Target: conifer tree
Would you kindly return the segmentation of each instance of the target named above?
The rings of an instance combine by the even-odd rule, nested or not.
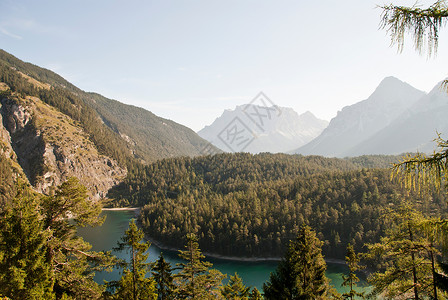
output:
[[[382,6],[383,12],[381,23],[382,28],[385,28],[390,35],[392,44],[397,44],[399,52],[403,50],[406,34],[410,34],[414,40],[414,46],[417,51],[421,53],[427,48],[429,56],[436,54],[438,46],[439,34],[440,30],[447,24],[448,16],[448,8],[446,0],[437,0],[429,8],[421,8],[416,3],[413,7],[397,6],[393,4]],[[435,187],[439,190],[442,185],[447,183],[448,173],[448,140],[443,140],[439,134],[435,141],[438,143],[438,150],[428,156],[419,152],[416,156],[408,155],[399,163],[393,167],[395,175],[404,175],[403,181],[408,188],[420,188]],[[443,81],[442,85],[448,93],[448,79]]]
[[[391,298],[402,297],[417,299],[433,296],[433,273],[431,267],[431,262],[428,258],[428,253],[437,253],[437,250],[429,244],[422,233],[421,226],[425,220],[422,215],[418,212],[408,203],[403,203],[394,209],[386,211],[385,216],[389,220],[388,225],[389,229],[379,243],[371,244],[366,245],[369,251],[367,257],[373,259],[380,258],[387,266],[369,276],[369,281],[373,286],[372,295],[380,295]]]
[[[259,300],[263,299],[261,294],[257,288],[255,286],[250,293],[249,296],[249,298],[247,299],[252,300]]]
[[[364,300],[364,292],[359,292],[355,291],[356,283],[360,281],[356,274],[356,271],[363,269],[359,264],[360,259],[359,255],[355,253],[353,246],[349,243],[347,246],[347,255],[345,259],[347,265],[349,269],[349,275],[343,275],[343,281],[342,286],[346,286],[350,288],[349,292],[341,294],[343,298],[352,300],[358,297]]]
[[[113,256],[108,251],[107,253],[90,251],[91,245],[76,235],[77,227],[100,224],[104,220],[98,216],[101,211],[101,204],[92,202],[88,198],[86,188],[75,178],[70,178],[58,187],[53,195],[45,196],[41,202],[41,211],[43,226],[42,230],[47,234],[45,263],[50,266],[52,274],[53,289],[58,297],[74,298],[99,297],[104,289],[93,280],[95,272],[110,268],[114,262]]]
[[[212,263],[202,260],[206,257],[201,252],[198,244],[196,234],[186,234],[187,242],[184,250],[179,250],[179,257],[187,262],[176,264],[182,269],[177,276],[178,282],[178,296],[182,299],[212,299],[219,296],[219,287],[222,281],[226,276],[217,270],[211,269]]]
[[[326,264],[322,255],[321,250],[322,243],[308,225],[302,225],[295,241],[291,241],[289,245],[285,256],[279,264],[275,272],[271,273],[269,281],[263,285],[264,295],[266,299],[324,299],[328,296],[329,290],[329,285],[327,277],[325,276]]]
[[[21,184],[17,189],[17,195],[4,209],[0,216],[0,295],[8,296],[12,299],[54,299],[53,287],[51,280],[51,270],[49,265],[45,263],[46,245],[47,234],[42,231],[42,221],[39,214],[39,200],[37,195],[25,186],[25,184]]]
[[[403,48],[404,44],[405,34],[408,33],[413,36],[415,49],[421,53],[427,47],[429,56],[437,52],[439,35],[439,31],[446,23],[448,15],[448,8],[445,0],[437,0],[429,8],[422,8],[416,5],[409,7],[392,5],[394,4],[382,6],[383,12],[382,21],[381,25],[390,33],[392,44],[397,44],[400,52]]]
[[[221,293],[225,299],[238,299],[247,300],[249,296],[250,291],[250,287],[246,287],[243,282],[244,281],[240,278],[236,272],[232,277],[231,275],[228,283],[222,287],[221,292]]]
[[[382,21],[381,25],[390,33],[392,44],[397,44],[399,51],[403,50],[406,33],[410,34],[414,40],[414,47],[421,54],[427,47],[428,51],[428,57],[437,53],[440,30],[447,24],[448,16],[448,8],[446,0],[437,0],[432,5],[427,8],[421,8],[416,4],[412,7],[408,7],[391,5],[382,6],[383,12]],[[448,173],[448,140],[443,140],[439,133],[436,141],[439,148],[430,155],[419,153],[413,156],[409,155],[393,167],[395,176],[404,175],[400,179],[409,189],[430,190],[435,188],[440,191],[440,188],[447,185]],[[437,287],[448,293],[448,277],[442,272],[436,272],[435,267],[434,251],[429,251],[432,266],[433,280],[433,298],[438,299]],[[434,236],[436,240],[442,240],[446,245],[446,228],[448,225],[448,220],[444,219],[437,222],[431,226],[429,221],[430,232],[440,231]],[[441,88],[444,88],[448,93],[448,78],[442,82]],[[439,261],[439,265],[443,270],[448,264]],[[445,230],[437,230],[437,229],[445,226]],[[434,245],[430,243],[431,248]]]
[[[145,299],[157,299],[156,286],[155,282],[153,278],[146,278],[147,273],[150,271],[150,263],[147,263],[148,254],[146,253],[150,246],[151,242],[142,242],[144,235],[142,230],[138,229],[134,219],[132,219],[127,230],[118,245],[114,250],[118,251],[129,250],[130,260],[129,262],[121,262],[124,269],[123,274],[120,280],[111,284],[116,290],[114,297],[117,299],[128,299],[132,300]]]
[[[152,273],[157,285],[158,300],[166,300],[173,299],[175,295],[175,285],[174,285],[172,272],[173,270],[170,263],[166,262],[164,258],[162,253],[161,253],[158,260],[155,263],[153,267]]]
[[[70,299],[99,298],[103,289],[93,280],[94,272],[107,269],[114,261],[110,253],[106,253],[89,251],[91,246],[76,235],[76,227],[97,224],[102,221],[98,217],[100,206],[88,200],[86,190],[76,178],[70,178],[58,187],[53,194],[45,196],[38,196],[30,191],[28,187],[19,183],[17,189],[18,193],[16,199],[10,203],[11,206],[4,209],[2,217],[0,239],[0,281],[7,281],[1,288],[9,289],[13,294],[12,299],[47,299],[58,298]]]

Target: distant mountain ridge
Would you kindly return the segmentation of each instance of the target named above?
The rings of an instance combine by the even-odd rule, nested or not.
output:
[[[435,127],[426,122],[411,122],[409,118],[419,115],[425,110],[429,113],[429,106],[423,103],[427,97],[432,97],[433,92],[428,95],[404,82],[394,77],[386,77],[368,99],[343,108],[330,122],[329,126],[317,137],[309,143],[292,152],[307,155],[311,154],[332,157],[341,157],[374,154],[397,154],[422,150],[419,146],[422,143],[426,144],[435,137]],[[424,128],[428,127],[423,134],[418,133]],[[400,128],[399,124],[407,124]],[[421,140],[417,142],[417,135]],[[404,142],[405,135],[407,143]],[[433,134],[429,134],[432,129]]]
[[[392,154],[407,152],[416,152],[431,153],[435,150],[436,144],[433,140],[437,137],[437,133],[446,138],[448,131],[448,96],[445,90],[443,90],[440,82],[427,94],[422,97],[411,107],[386,127],[368,139],[349,150],[346,154],[350,156],[356,156],[361,153],[366,154],[381,154],[385,153]]]
[[[227,152],[242,152],[259,153],[263,152],[280,153],[285,153],[305,144],[310,141],[315,137],[328,125],[327,121],[316,118],[312,113],[308,111],[300,115],[291,108],[273,106],[267,107],[251,104],[238,106],[232,110],[227,110],[210,125],[205,127],[198,132],[199,136],[207,140],[217,147]],[[226,138],[226,134],[232,130],[239,132],[243,131],[247,134],[243,137],[249,141],[246,143],[237,144],[232,140]]]

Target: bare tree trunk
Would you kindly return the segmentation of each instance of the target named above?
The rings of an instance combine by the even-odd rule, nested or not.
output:
[[[415,265],[415,255],[413,251],[411,252],[412,266],[413,277],[414,291],[414,295],[416,300],[420,299],[419,298],[418,293],[418,282],[417,273]],[[413,242],[413,233],[412,231],[410,222],[408,222],[408,228],[410,237],[410,241]]]
[[[432,250],[430,252],[431,263],[432,271],[433,288],[434,296],[434,300],[438,300],[437,289],[436,282],[436,278],[435,263],[434,254]],[[432,243],[430,246],[432,247]]]

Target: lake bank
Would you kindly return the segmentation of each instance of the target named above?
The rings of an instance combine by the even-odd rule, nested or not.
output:
[[[138,211],[141,209],[138,207],[125,207],[121,208],[102,208],[102,211]]]
[[[215,259],[235,261],[246,262],[278,262],[283,258],[279,257],[250,257],[232,256],[224,255],[208,252],[202,252],[206,257],[210,257]],[[145,239],[149,241],[156,246],[162,250],[166,250],[176,252],[184,248],[179,248],[166,245],[163,243],[146,234],[145,235]],[[346,265],[346,262],[343,260],[335,258],[324,258],[327,263]],[[140,211],[140,208],[112,208],[108,209],[102,209],[108,211],[134,211],[136,210]]]
[[[223,260],[237,261],[244,262],[278,262],[283,258],[279,257],[250,257],[230,256],[222,255],[214,253],[206,252],[202,253],[207,257]],[[153,244],[162,250],[175,251],[183,250],[173,247],[167,246],[149,236],[145,235],[145,238]],[[346,265],[346,262],[344,260],[333,258],[324,258],[327,263],[337,264],[342,265]]]
[[[93,246],[92,250],[97,251],[107,251],[117,246],[117,242],[128,228],[129,220],[135,217],[136,209],[105,210],[101,213],[107,217],[102,226],[98,227],[92,227],[80,228],[79,233],[83,238]],[[262,285],[269,280],[270,273],[276,270],[278,261],[266,260],[253,261],[253,257],[249,260],[233,259],[224,259],[204,253],[207,261],[213,263],[213,268],[217,269],[227,276],[226,283],[231,274],[237,273],[243,280],[245,285],[255,287],[262,291]],[[148,261],[156,261],[162,252],[166,261],[170,263],[173,267],[177,264],[183,262],[178,256],[178,249],[159,247],[154,241],[150,241],[154,244],[149,248],[148,255]],[[345,264],[339,264],[331,262],[327,262],[327,277],[331,279],[331,284],[340,292],[345,293],[346,289],[341,287],[342,279],[342,274],[346,275],[348,270]],[[96,274],[95,281],[102,284],[104,280],[110,281],[119,279],[121,275],[119,270],[115,269],[111,273],[103,272]],[[122,259],[129,259],[129,253],[123,252],[113,252],[113,254]]]

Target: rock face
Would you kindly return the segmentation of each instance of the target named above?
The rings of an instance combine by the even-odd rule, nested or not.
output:
[[[351,149],[347,154],[351,156],[356,156],[361,154],[398,154],[406,152],[417,152],[432,153],[437,145],[433,140],[437,137],[437,133],[440,133],[442,138],[446,139],[448,132],[448,95],[439,82],[429,94],[423,96],[412,106],[390,124],[374,135]]]
[[[303,145],[310,141],[321,133],[324,128],[328,125],[327,121],[318,119],[310,112],[306,112],[300,115],[291,108],[275,107],[266,107],[250,104],[246,105],[238,106],[233,110],[227,110],[209,126],[207,126],[198,132],[199,136],[207,140],[224,151],[231,152],[240,152],[261,153],[259,152],[285,153]],[[242,138],[235,135],[235,133],[242,134]],[[238,142],[239,137],[241,141],[248,141],[244,143]]]
[[[99,154],[96,148],[84,131],[70,118],[34,97],[21,97],[14,94],[1,98],[1,121],[0,132],[2,140],[6,148],[13,150],[20,165],[35,189],[40,192],[48,192],[52,186],[56,186],[62,183],[69,177],[75,176],[88,188],[92,197],[97,199],[105,196],[109,189],[125,177],[126,171],[122,168],[112,159]]]
[[[4,127],[2,114],[0,113],[0,150],[0,154],[4,154],[6,157],[11,158],[14,160],[18,159],[17,158],[13,149],[11,145],[11,137],[9,131]],[[5,84],[0,82],[0,92],[3,93],[9,91],[9,87]],[[2,105],[0,100],[0,112],[2,111],[3,110]],[[0,94],[0,99],[2,99],[5,97]]]
[[[358,146],[371,138],[393,123],[399,117],[403,114],[411,110],[414,104],[426,94],[414,88],[408,84],[401,81],[393,77],[387,77],[380,84],[371,96],[367,99],[350,106],[344,107],[330,123],[326,129],[316,138],[304,146],[293,152],[306,155],[321,155],[331,157],[340,157],[351,156],[356,152],[357,155],[368,154],[372,154],[364,147],[362,151],[354,150]],[[375,154],[400,154],[386,151],[388,144],[383,145],[378,145],[378,149],[384,149]],[[397,140],[392,143],[401,143]]]

